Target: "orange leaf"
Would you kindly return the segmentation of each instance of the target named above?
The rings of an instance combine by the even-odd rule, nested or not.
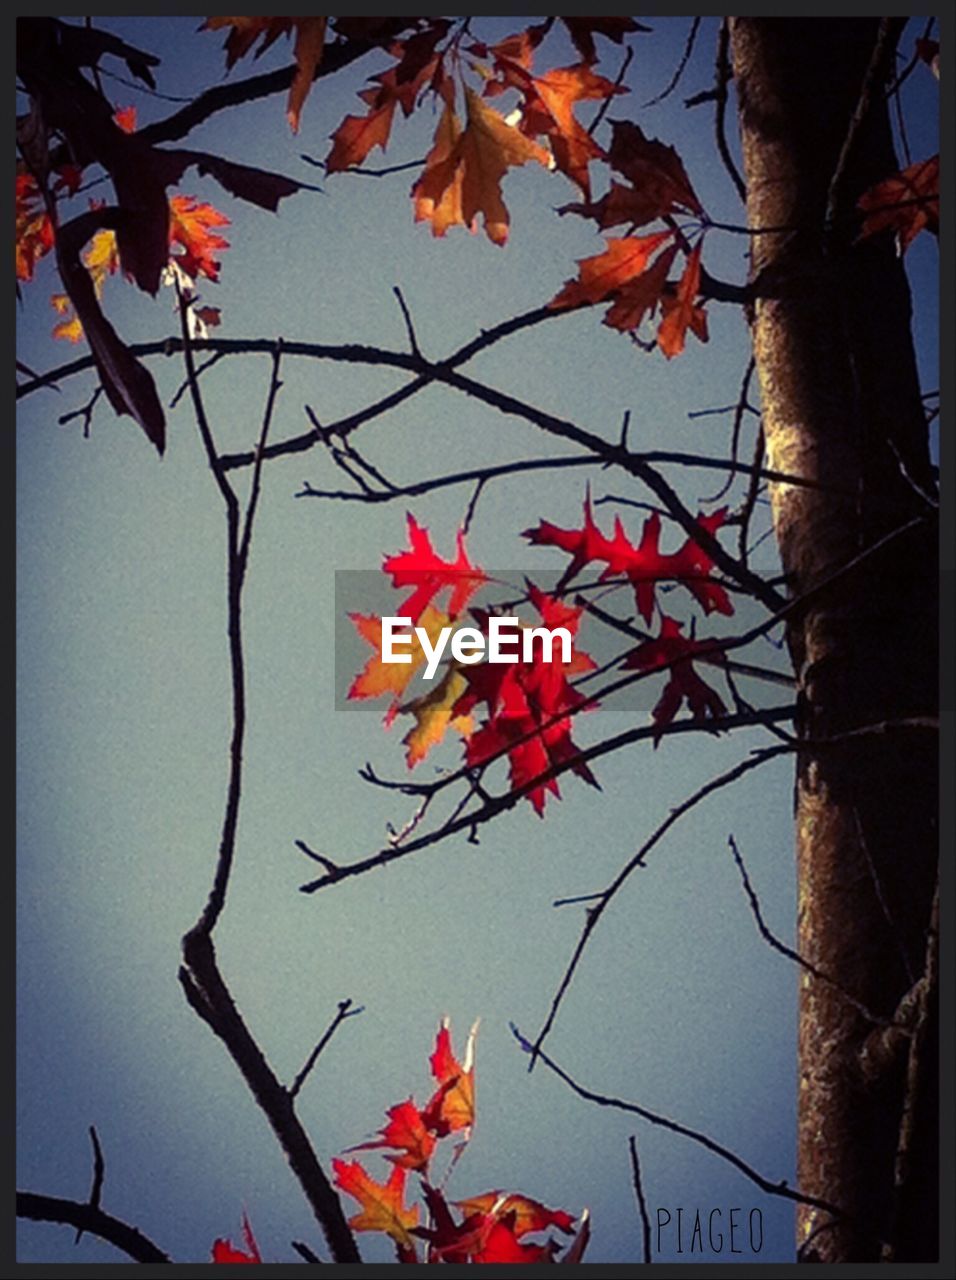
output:
[[[332,1163],[336,1185],[359,1202],[362,1211],[349,1219],[349,1224],[355,1231],[383,1231],[404,1248],[413,1249],[415,1243],[409,1231],[418,1224],[418,1207],[405,1208],[403,1204],[407,1169],[396,1164],[386,1184],[374,1182],[358,1161],[348,1162],[333,1158]]]
[[[577,280],[567,282],[549,305],[553,307],[575,306],[583,303],[592,304],[604,301],[644,272],[651,257],[674,235],[670,230],[641,237],[627,237],[607,238],[607,249],[602,253],[579,261],[579,275]]]
[[[566,1234],[572,1234],[574,1217],[563,1210],[552,1210],[540,1203],[519,1193],[507,1194],[500,1191],[492,1191],[482,1195],[454,1202],[466,1216],[473,1214],[503,1216],[513,1214],[512,1230],[516,1238],[531,1232],[542,1231],[553,1225]]]
[[[480,212],[487,236],[494,244],[503,245],[508,237],[509,216],[501,194],[500,184],[507,170],[534,160],[547,167],[549,163],[549,153],[504,121],[501,115],[490,108],[470,89],[465,87],[468,124],[449,148],[458,123],[454,115],[440,122],[433,150],[426,161],[425,171],[412,192],[416,202],[416,220],[431,220],[433,235],[443,235],[450,225],[472,226]]]
[[[290,88],[287,106],[287,116],[293,133],[298,131],[301,109],[311,89],[312,83],[323,53],[328,17],[294,17],[242,16],[234,17],[216,16],[207,18],[200,30],[230,29],[225,45],[227,70],[239,59],[246,55],[260,37],[262,41],[254,56],[259,57],[281,36],[295,30],[296,36],[293,53],[298,66]]]
[[[604,153],[574,116],[573,107],[580,101],[605,99],[628,90],[595,73],[585,62],[573,66],[556,68],[533,80],[534,92],[553,121],[553,127],[547,130],[557,167],[578,185],[586,197],[590,194],[588,166],[590,160],[601,157]]]
[[[432,1073],[439,1086],[421,1114],[426,1126],[440,1138],[457,1131],[470,1130],[475,1120],[474,1051],[479,1022],[474,1023],[469,1033],[463,1062],[457,1061],[452,1049],[448,1018],[441,1023],[436,1039],[435,1049],[430,1059]]]
[[[229,247],[229,242],[211,229],[229,225],[230,220],[208,203],[200,202],[193,196],[176,195],[169,200],[170,214],[169,234],[170,244],[179,244],[185,251],[175,259],[186,274],[195,279],[202,275],[214,281],[218,280],[220,264],[213,256],[218,250]]]
[[[397,99],[390,99],[383,106],[371,109],[365,116],[347,115],[332,136],[333,146],[325,163],[326,173],[338,172],[361,164],[376,145],[385,150],[390,135]]]
[[[393,695],[393,701],[385,714],[385,724],[390,725],[400,709],[399,699],[411,682],[418,668],[425,660],[425,654],[418,638],[413,631],[410,645],[400,650],[412,659],[409,663],[385,663],[382,659],[382,620],[379,616],[353,613],[349,617],[361,635],[376,651],[350,686],[347,696],[350,700],[372,698],[388,694]],[[424,629],[433,645],[443,627],[448,625],[449,617],[428,605],[414,624]]]
[[[900,254],[904,253],[920,231],[925,228],[938,237],[939,231],[939,155],[917,162],[872,187],[858,199],[858,207],[865,215],[859,239],[867,238],[884,230],[892,230],[897,234]]]
[[[662,306],[665,313],[658,330],[657,339],[658,345],[665,356],[669,359],[681,353],[685,344],[686,332],[689,326],[702,341],[707,341],[707,330],[702,310],[695,305],[700,285],[700,265],[702,241],[698,242],[688,257],[685,269],[673,298],[664,299]]]
[[[668,274],[677,252],[675,245],[663,252],[651,266],[616,292],[613,303],[605,315],[603,324],[621,331],[632,331],[638,328],[646,315],[652,315],[658,304],[662,302]]]
[[[392,1147],[402,1151],[399,1155],[385,1155],[395,1165],[414,1170],[425,1171],[436,1145],[436,1139],[426,1128],[421,1114],[411,1098],[388,1109],[389,1123],[379,1131],[382,1135],[379,1140],[370,1141],[348,1148],[346,1152]]]

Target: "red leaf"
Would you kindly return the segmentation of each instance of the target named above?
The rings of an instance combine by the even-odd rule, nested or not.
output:
[[[938,237],[939,231],[939,155],[914,163],[902,171],[875,185],[859,198],[858,207],[865,215],[859,239],[863,239],[885,230],[893,230],[898,237],[900,254],[904,253],[921,229],[925,228]]]
[[[544,1230],[553,1225],[566,1234],[573,1234],[574,1217],[563,1210],[551,1210],[539,1202],[523,1195],[503,1193],[499,1190],[455,1202],[457,1207],[466,1215],[495,1213],[499,1217],[509,1214],[513,1214],[513,1233],[518,1238],[525,1234]]]
[[[703,209],[689,181],[682,161],[674,149],[656,140],[647,138],[638,125],[628,121],[613,121],[612,126],[612,142],[608,157],[611,166],[624,175],[639,192],[649,189],[661,203],[661,212],[703,214]]]
[[[448,1019],[444,1019],[437,1034],[435,1048],[430,1058],[431,1072],[439,1087],[421,1114],[425,1126],[440,1138],[453,1132],[464,1131],[466,1138],[475,1120],[474,1051],[478,1025],[477,1020],[472,1026],[466,1045],[464,1061],[459,1063],[452,1050]]]
[[[349,1219],[349,1225],[356,1231],[381,1231],[387,1233],[402,1249],[413,1250],[414,1242],[410,1232],[418,1222],[418,1207],[405,1208],[403,1204],[407,1169],[396,1165],[386,1183],[376,1183],[366,1172],[359,1162],[346,1162],[333,1158],[332,1163],[335,1185],[357,1200],[361,1206],[361,1212]]]
[[[218,1239],[214,1242],[212,1250],[212,1262],[223,1264],[253,1264],[262,1262],[258,1247],[247,1216],[243,1213],[243,1235],[248,1253],[234,1247],[229,1239]]]
[[[380,1130],[381,1136],[380,1140],[370,1141],[348,1148],[347,1152],[391,1147],[399,1150],[401,1154],[395,1155],[389,1154],[385,1157],[400,1167],[421,1171],[425,1171],[436,1145],[436,1139],[427,1129],[421,1113],[411,1098],[388,1109],[389,1123]]]
[[[625,237],[607,238],[607,249],[600,254],[579,261],[579,275],[577,280],[569,281],[548,305],[558,307],[600,303],[616,296],[621,289],[645,273],[649,261],[662,246],[673,238],[673,231],[664,231],[641,237]]]
[[[487,579],[483,570],[471,564],[465,551],[464,535],[460,530],[457,536],[457,557],[454,562],[442,560],[433,549],[428,531],[408,512],[407,519],[410,550],[386,558],[382,568],[392,576],[392,585],[397,588],[412,586],[416,589],[394,616],[410,616],[414,626],[435,597],[446,588],[451,588],[451,596],[446,611],[452,621],[461,615],[471,597]]]
[[[709,660],[715,660],[718,647],[714,641],[699,641],[681,636],[682,624],[662,613],[659,637],[644,643],[627,656],[623,666],[648,671],[667,668],[669,676],[661,697],[653,712],[654,723],[661,729],[672,722],[685,699],[693,719],[702,721],[710,718],[718,718],[726,714],[727,708],[718,694],[695,671],[692,664],[693,656],[705,650]],[[654,739],[656,748],[660,739],[659,732]]]
[[[117,108],[113,116],[114,121],[124,133],[131,134],[135,132],[137,128],[137,109],[135,104],[124,108]]]

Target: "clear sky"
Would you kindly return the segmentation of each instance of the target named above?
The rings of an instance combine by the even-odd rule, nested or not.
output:
[[[246,1209],[266,1261],[295,1262],[291,1239],[324,1245],[282,1155],[223,1048],[187,1007],[176,979],[180,938],[206,900],[221,826],[229,726],[222,508],[185,398],[168,416],[168,451],[161,461],[133,423],[98,405],[89,438],[56,418],[83,403],[95,386],[89,373],[21,401],[18,422],[18,980],[18,1187],[83,1200],[90,1182],[89,1124],[96,1124],[107,1160],[103,1208],[139,1226],[178,1261],[206,1261],[214,1237],[237,1234]],[[429,1094],[428,1058],[440,1017],[450,1015],[457,1047],[478,1016],[478,1125],[450,1189],[462,1197],[501,1187],[593,1218],[589,1262],[641,1261],[626,1139],[637,1134],[650,1209],[763,1210],[763,1262],[792,1259],[792,1210],[689,1141],[580,1100],[542,1067],[529,1076],[507,1022],[536,1035],[583,923],[583,906],[552,908],[553,899],[601,890],[675,803],[770,739],[761,731],[641,743],[596,764],[600,794],[568,776],[541,821],[526,804],[485,827],[478,847],[458,838],[310,897],[297,890],[316,870],[293,846],[297,838],[345,863],[380,848],[388,821],[401,827],[413,802],[370,787],[356,772],[368,760],[382,776],[402,776],[401,728],[382,731],[383,708],[334,710],[334,571],[373,568],[405,545],[406,508],[431,530],[438,553],[450,556],[470,489],[371,507],[295,497],[303,484],[340,488],[342,476],[316,449],[266,465],[245,603],[250,727],[235,873],[216,941],[224,975],[278,1075],[291,1081],[343,997],[366,1008],[340,1030],[303,1091],[300,1109],[323,1162],[374,1133],[391,1103]],[[759,939],[726,844],[734,833],[773,931],[791,941],[795,902],[791,825],[792,768],[775,760],[683,819],[616,899],[589,946],[547,1048],[585,1087],[631,1100],[712,1135],[770,1178],[794,1180],[796,972]],[[576,195],[565,178],[528,167],[504,180],[513,233],[505,250],[456,228],[440,241],[412,221],[409,177],[322,176],[300,154],[320,157],[367,75],[387,64],[373,57],[313,88],[298,138],[289,134],[280,97],[223,113],[200,127],[187,143],[323,185],[285,200],[277,216],[240,204],[190,173],[179,190],[212,201],[232,218],[219,285],[202,285],[203,301],[222,308],[221,336],[365,342],[402,350],[407,339],[391,287],[402,286],[425,354],[443,356],[490,325],[547,301],[601,243],[586,221],[552,213]],[[597,311],[562,317],[498,344],[468,367],[474,376],[612,439],[629,408],[632,446],[726,453],[730,416],[688,414],[734,403],[748,355],[745,322],[734,308],[710,305],[711,340],[669,363],[601,325]],[[690,19],[653,19],[653,34],[637,36],[624,97],[609,112],[676,146],[710,216],[739,223],[743,215],[714,147],[711,107],[682,104],[712,82],[716,20],[706,19],[678,92],[643,113],[637,107],[665,87],[684,47]],[[433,388],[362,429],[355,442],[396,483],[491,461],[564,453],[530,425]],[[473,561],[514,575],[563,566],[561,555],[527,548],[519,532],[543,518],[570,525],[579,519],[586,472],[571,470],[496,481],[479,501],[467,543]],[[303,431],[306,402],[326,421],[353,411],[406,380],[400,372],[288,360],[272,439]],[[186,98],[223,77],[222,40],[188,17],[96,20],[161,59],[159,89]],[[224,359],[202,381],[220,449],[251,448],[258,431],[270,364],[261,356]],[[19,357],[44,370],[77,354],[50,338],[55,271],[47,258],[18,310]],[[154,301],[113,279],[103,304],[125,340],[160,338],[177,330],[169,292]],[[118,1261],[112,1248],[64,1228],[28,1223],[18,1227],[21,1262]],[[934,381],[936,244],[911,249],[920,355],[928,388]],[[935,150],[936,85],[922,67],[907,83],[908,139],[915,159]],[[385,164],[423,156],[435,124],[429,109],[396,126]],[[587,745],[649,717],[647,705],[580,717],[574,738]],[[710,236],[704,262],[716,276],[746,278],[746,239]],[[164,117],[175,105],[106,79],[117,106],[138,105],[140,124]],[[690,506],[720,487],[714,473],[669,471]],[[591,469],[594,492],[647,499],[633,480]],[[178,357],[149,363],[167,404],[183,379]],[[285,63],[284,39],[259,62],[238,65],[234,78]],[[549,66],[572,62],[572,49],[556,34],[543,49]],[[359,1238],[367,1260],[393,1260],[384,1236]],[[460,748],[447,743],[419,771],[455,767]],[[499,38],[523,22],[489,18],[477,30]],[[616,75],[621,52],[604,43],[606,75]],[[643,514],[619,508],[635,537]],[[769,542],[753,563],[774,572]],[[380,1177],[387,1166],[371,1152],[366,1166]],[[672,1231],[659,1257],[677,1258]],[[751,660],[774,659],[765,641]]]

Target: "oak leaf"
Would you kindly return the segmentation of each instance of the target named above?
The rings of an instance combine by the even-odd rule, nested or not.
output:
[[[412,189],[417,220],[431,220],[433,235],[444,235],[450,225],[464,225],[474,230],[478,214],[482,216],[486,236],[499,246],[506,243],[510,218],[501,194],[501,181],[509,168],[523,165],[533,160],[548,168],[550,155],[540,146],[526,137],[466,86],[467,125],[462,132],[454,113],[443,115],[422,176]]]
[[[703,209],[691,185],[682,161],[675,149],[656,140],[647,138],[639,126],[631,121],[612,121],[612,142],[607,156],[611,166],[627,178],[638,191],[646,189],[654,192],[660,204],[660,214],[684,212],[699,215],[703,213]]]
[[[672,721],[685,700],[694,720],[716,719],[726,714],[727,709],[719,694],[696,673],[692,664],[693,657],[705,651],[709,662],[719,659],[719,646],[713,641],[701,641],[681,635],[682,624],[662,613],[659,635],[636,648],[625,660],[623,666],[644,671],[668,670],[668,679],[661,696],[653,711],[653,719],[658,731],[654,737],[655,747],[659,744],[661,730]]]
[[[424,760],[431,748],[442,741],[450,726],[466,739],[474,729],[474,722],[469,715],[455,715],[454,708],[467,686],[466,678],[453,666],[449,666],[440,682],[427,693],[399,709],[414,716],[416,723],[402,740],[407,749],[406,760],[409,769],[413,768]]]
[[[254,56],[259,57],[282,35],[295,31],[295,42],[293,52],[297,67],[290,89],[287,106],[287,117],[293,133],[298,132],[301,110],[309,93],[323,54],[328,18],[324,17],[215,16],[207,18],[200,30],[214,30],[229,28],[225,46],[227,71],[261,39],[261,43]]]
[[[347,699],[362,700],[390,694],[393,699],[385,715],[385,725],[389,726],[401,709],[400,701],[426,656],[419,639],[413,632],[409,646],[402,649],[412,659],[407,663],[385,663],[382,658],[382,620],[379,616],[350,613],[349,617],[362,637],[375,651],[348,690]],[[414,624],[424,630],[433,646],[443,627],[449,624],[448,616],[428,605]]]
[[[599,59],[594,42],[594,34],[602,35],[616,44],[622,44],[625,35],[635,32],[648,32],[652,30],[630,17],[561,17],[576,47],[586,62],[593,63]]]
[[[619,290],[643,274],[654,254],[673,238],[673,232],[668,230],[639,237],[610,237],[606,239],[607,247],[603,253],[579,260],[579,278],[567,282],[549,304],[553,308],[602,303],[615,295]]]
[[[203,275],[214,282],[218,280],[221,263],[212,255],[229,246],[229,242],[213,229],[230,225],[230,220],[211,205],[190,196],[176,195],[169,200],[170,214],[169,240],[171,245],[179,245],[183,251],[176,259],[187,275],[195,279]]]
[[[392,585],[397,588],[413,586],[415,591],[400,607],[396,616],[410,616],[414,626],[437,595],[448,588],[451,592],[446,614],[453,620],[461,615],[471,597],[487,579],[485,572],[470,562],[465,549],[463,531],[457,533],[457,557],[454,562],[442,560],[435,552],[427,529],[408,512],[407,521],[410,550],[384,558],[383,569],[392,576]]]
[[[535,1200],[521,1194],[503,1192],[499,1190],[455,1202],[456,1206],[466,1215],[477,1214],[503,1216],[509,1214],[513,1215],[512,1229],[515,1236],[519,1238],[526,1233],[541,1231],[554,1226],[567,1235],[573,1234],[574,1217],[563,1210],[552,1210]]]
[[[460,1062],[453,1052],[448,1018],[444,1018],[436,1037],[435,1049],[429,1059],[432,1075],[439,1086],[421,1113],[425,1126],[439,1138],[454,1132],[464,1131],[466,1139],[475,1122],[475,1108],[474,1051],[479,1022],[474,1023],[469,1033],[463,1058]]]
[[[700,263],[703,241],[699,241],[690,253],[683,274],[673,297],[662,298],[663,317],[657,333],[657,344],[666,358],[670,359],[680,354],[684,348],[687,329],[690,328],[701,341],[706,342],[708,337],[706,315],[696,301],[700,290]]]

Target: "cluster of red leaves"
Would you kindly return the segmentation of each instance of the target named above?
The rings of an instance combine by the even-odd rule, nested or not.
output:
[[[358,1202],[361,1210],[348,1221],[354,1230],[385,1232],[395,1243],[398,1260],[403,1263],[538,1263],[555,1261],[560,1247],[552,1238],[542,1244],[524,1239],[553,1227],[567,1236],[574,1235],[574,1217],[562,1210],[552,1210],[522,1194],[494,1191],[452,1202],[430,1179],[431,1163],[443,1138],[459,1135],[444,1181],[458,1160],[468,1140],[475,1118],[474,1051],[477,1022],[469,1035],[463,1062],[454,1055],[447,1019],[440,1026],[430,1064],[435,1089],[422,1109],[410,1098],[390,1108],[379,1137],[354,1146],[347,1153],[381,1149],[393,1167],[386,1181],[380,1182],[371,1177],[359,1161],[333,1160],[335,1185]],[[405,1204],[407,1173],[417,1173],[428,1216],[427,1225],[420,1225],[419,1206]],[[587,1241],[586,1214],[577,1236],[563,1261],[579,1261]],[[419,1257],[419,1242],[424,1246],[424,1258]]]
[[[564,529],[544,520],[523,534],[532,545],[555,546],[572,556],[571,562],[562,579],[564,586],[584,567],[593,562],[606,564],[602,580],[624,576],[633,586],[638,609],[645,622],[650,623],[655,606],[655,587],[658,582],[678,582],[689,590],[705,613],[733,614],[733,606],[724,587],[710,577],[715,562],[691,537],[674,553],[662,553],[659,548],[662,517],[655,511],[645,520],[640,542],[637,546],[628,538],[620,518],[616,516],[613,538],[607,538],[596,525],[589,492],[585,497],[583,525],[577,529]],[[727,508],[722,508],[710,515],[700,514],[696,522],[703,531],[713,536],[727,519]]]
[[[569,662],[545,662],[542,646],[535,648],[530,662],[464,665],[451,661],[432,690],[403,704],[401,700],[426,656],[417,640],[412,644],[409,664],[382,662],[382,621],[374,615],[351,614],[352,623],[374,652],[349,688],[348,698],[358,700],[387,695],[391,698],[384,720],[388,727],[400,711],[414,716],[416,723],[404,740],[409,768],[416,766],[453,726],[465,739],[465,761],[480,765],[499,755],[508,757],[512,790],[522,790],[538,814],[542,815],[547,794],[561,796],[556,778],[548,778],[536,786],[534,780],[578,755],[571,737],[571,712],[586,700],[571,686],[570,678],[594,668],[590,657],[573,646]],[[383,566],[396,589],[413,588],[412,593],[398,608],[395,616],[410,617],[413,625],[422,627],[433,644],[442,628],[460,619],[475,592],[488,580],[484,570],[469,561],[461,532],[457,539],[457,559],[446,562],[434,551],[428,531],[408,514],[409,550],[385,558]],[[575,636],[582,611],[565,605],[528,583],[528,598],[547,628],[564,627]],[[572,764],[574,772],[593,785],[597,784],[585,763]],[[472,711],[484,703],[487,718],[476,731]],[[486,634],[489,615],[475,609],[475,626]],[[448,592],[444,610],[435,607]]]

